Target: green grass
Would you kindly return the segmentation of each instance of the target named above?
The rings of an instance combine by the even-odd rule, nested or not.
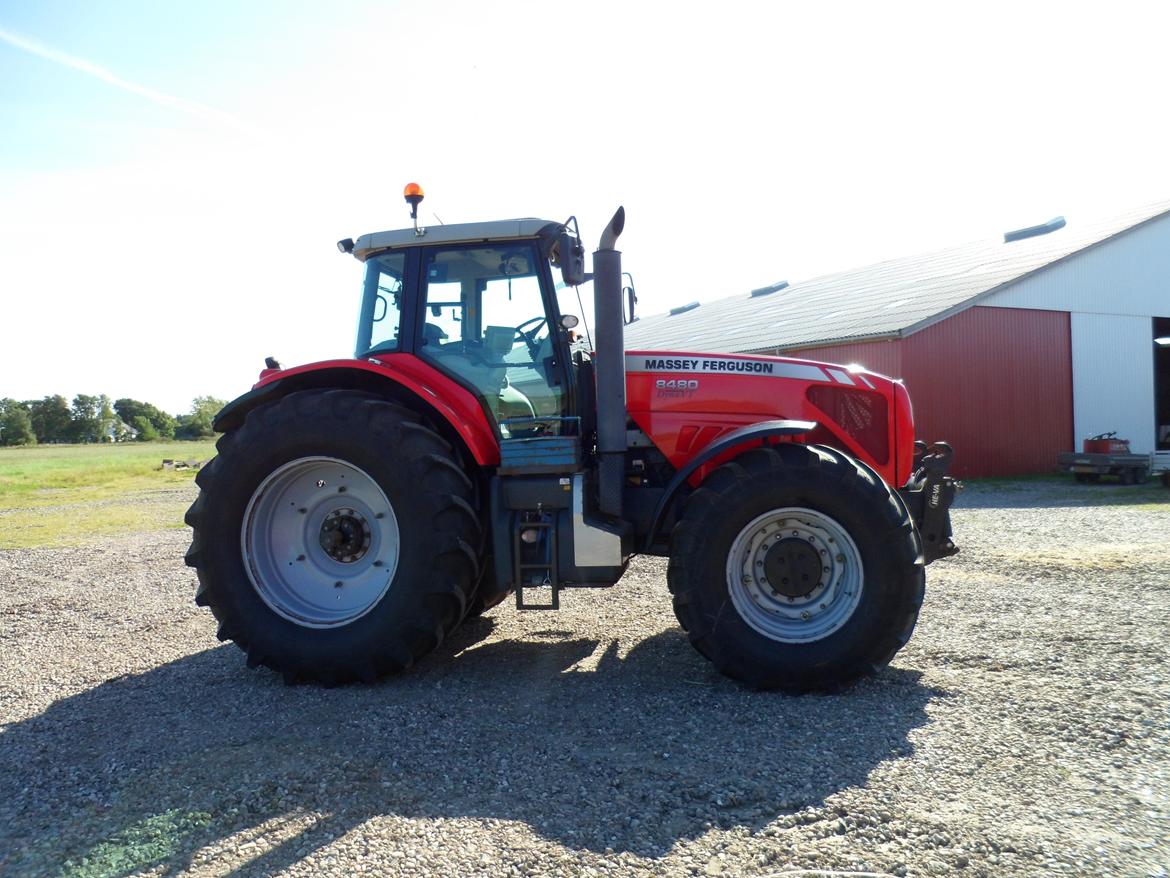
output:
[[[214,442],[127,443],[115,445],[53,445],[0,449],[0,549],[81,544],[98,537],[131,531],[135,532],[180,527],[188,498],[175,496],[165,490],[190,484],[194,470],[165,471],[160,467],[163,458],[205,461],[214,455]]]
[[[197,834],[212,822],[211,815],[204,812],[185,812],[174,809],[145,819],[121,831],[118,835],[100,842],[79,860],[65,862],[60,872],[61,878],[117,878],[158,865],[171,857],[180,847],[188,836]]]

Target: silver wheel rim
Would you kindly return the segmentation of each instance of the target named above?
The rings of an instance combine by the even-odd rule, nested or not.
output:
[[[772,640],[787,643],[805,643],[822,639],[839,630],[852,616],[861,599],[864,577],[860,554],[846,530],[832,518],[820,512],[800,507],[785,507],[762,514],[745,526],[735,538],[727,559],[726,572],[729,596],[738,614],[753,630]]]
[[[255,490],[245,511],[241,536],[244,566],[256,592],[273,611],[301,627],[328,628],[349,624],[369,612],[385,596],[396,573],[400,550],[399,526],[392,506],[378,483],[360,468],[330,457],[308,457],[289,462],[271,473]]]

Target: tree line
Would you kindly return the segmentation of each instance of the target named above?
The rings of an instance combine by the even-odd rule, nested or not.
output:
[[[77,394],[70,403],[61,395],[46,396],[39,400],[20,401],[9,398],[0,399],[0,446],[34,445],[40,443],[81,443],[209,438],[215,434],[211,422],[226,402],[210,396],[195,397],[189,413],[173,416],[151,404],[128,398],[111,401],[108,396]]]

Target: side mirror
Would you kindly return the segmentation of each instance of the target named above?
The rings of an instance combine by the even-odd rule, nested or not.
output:
[[[557,262],[560,268],[563,280],[566,286],[579,286],[587,280],[585,269],[585,250],[579,239],[573,235],[566,229],[559,234],[556,247],[557,253]]]
[[[564,329],[569,330],[575,328],[579,322],[578,316],[571,314],[562,315],[561,324]]]
[[[625,307],[623,317],[625,325],[631,324],[638,319],[635,315],[635,307],[637,302],[637,298],[632,277],[628,272],[623,272],[624,277],[629,279],[629,284],[623,287],[623,292],[626,298]]]

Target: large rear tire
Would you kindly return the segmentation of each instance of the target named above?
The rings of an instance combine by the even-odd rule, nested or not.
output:
[[[511,591],[500,591],[496,583],[494,572],[491,568],[493,562],[492,558],[486,558],[484,562],[485,569],[482,575],[480,583],[476,588],[468,604],[467,618],[477,617],[502,603]]]
[[[479,520],[471,504],[473,488],[449,444],[412,411],[379,398],[354,391],[330,390],[298,392],[250,413],[242,426],[219,439],[216,456],[196,477],[202,491],[185,518],[195,532],[186,560],[198,573],[197,604],[209,607],[219,622],[218,638],[233,641],[247,653],[249,665],[266,665],[290,678],[336,684],[402,670],[436,647],[464,615],[478,572]]]
[[[675,613],[693,645],[723,673],[756,688],[797,692],[835,689],[885,666],[910,638],[925,594],[924,566],[919,538],[904,504],[878,476],[842,453],[826,447],[785,444],[749,452],[714,471],[688,499],[682,517],[672,533],[668,577]]]

